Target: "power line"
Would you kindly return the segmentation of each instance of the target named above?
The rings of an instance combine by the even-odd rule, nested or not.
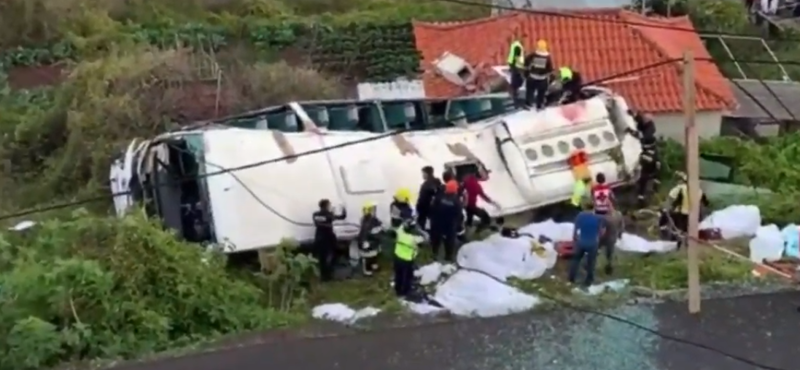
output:
[[[249,169],[315,154],[364,143],[379,140],[412,131],[407,129],[393,131],[362,139],[335,145],[330,147],[320,148],[297,154],[253,163],[241,166],[218,171],[194,177],[185,178],[179,181],[192,181],[243,170]],[[43,207],[39,207],[0,216],[0,221],[46,212],[63,209],[106,200],[121,196],[132,195],[131,191],[92,197]],[[674,59],[648,65],[635,69],[608,76],[585,83],[584,86],[589,85],[602,84],[603,82],[616,79],[680,61],[680,59]],[[227,117],[225,119],[235,119],[258,115],[260,111],[256,111],[237,116]],[[750,93],[743,90],[745,94],[755,100],[760,107],[766,111],[765,107],[758,102]],[[697,60],[714,62],[712,58],[698,58]],[[774,61],[758,61],[764,64],[778,64]],[[738,88],[743,89],[736,81],[732,81]],[[219,121],[212,121],[209,123],[224,123]],[[167,186],[161,183],[160,187]]]
[[[535,294],[553,302],[559,306],[575,311],[589,314],[609,319],[616,322],[624,324],[666,340],[706,350],[715,354],[735,360],[761,369],[770,370],[789,370],[759,363],[750,359],[734,354],[727,352],[711,346],[664,333],[657,330],[618,316],[587,308],[581,307],[538,290]],[[464,267],[456,264],[457,268],[481,274],[504,285],[509,286],[507,282],[483,271],[477,269]]]
[[[222,169],[222,170],[198,176],[190,177],[179,180],[181,182],[198,180],[206,178],[258,167],[315,154],[322,153],[337,149],[380,140],[412,131],[411,129],[401,129],[366,138],[343,143],[328,147],[321,148],[278,158],[270,159],[232,168]],[[77,206],[81,205],[115,198],[119,196],[124,196],[131,195],[133,191],[128,191],[87,198],[43,207],[39,207],[0,216],[0,221],[15,218]],[[626,76],[626,75],[638,73],[649,69],[675,62],[676,60],[665,61],[648,65],[632,70],[605,77],[588,83],[585,85],[596,84]],[[156,187],[163,187],[167,185],[161,184]],[[441,120],[441,122],[450,122],[447,120]],[[475,117],[485,116],[476,114]],[[243,116],[235,117],[229,119],[240,118]],[[251,115],[256,113],[249,113],[245,115]]]
[[[640,329],[668,340],[682,343],[707,350],[766,370],[785,370],[761,364],[743,357],[737,356],[703,344],[668,335],[623,318],[600,312],[581,308],[560,300],[542,295],[542,296],[570,309],[602,316],[621,323]],[[314,154],[322,153],[341,148],[379,140],[412,131],[409,129],[402,129],[358,140],[287,156],[258,162],[233,168],[224,168],[219,171],[185,179],[180,181],[191,181],[218,175],[228,174],[238,171],[257,167]],[[2,220],[76,206],[88,203],[131,194],[132,192],[128,191],[119,193],[60,204],[0,216],[0,220]],[[615,79],[678,61],[676,60],[668,60],[625,72],[587,83],[586,85],[601,83],[605,80]],[[461,2],[457,0],[440,0],[438,1]]]
[[[477,2],[466,0],[433,0],[433,1],[500,10],[505,10],[514,12],[548,16],[591,21],[602,23],[616,24],[641,27],[702,34],[710,36],[731,37],[755,37],[751,34],[711,31],[665,25],[660,25],[651,23],[627,21],[614,19],[602,18],[591,15],[583,15],[576,12],[547,10],[539,10],[520,8],[509,6]],[[784,38],[767,38],[763,40],[779,42],[800,42],[800,38]]]

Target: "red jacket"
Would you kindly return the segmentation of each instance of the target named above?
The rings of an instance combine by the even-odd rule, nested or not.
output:
[[[485,194],[478,178],[473,175],[467,175],[463,181],[464,190],[466,191],[467,201],[467,206],[476,206],[477,204],[478,197],[488,202],[489,200],[488,196]]]

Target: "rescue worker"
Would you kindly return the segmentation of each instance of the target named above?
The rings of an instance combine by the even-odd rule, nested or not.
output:
[[[656,138],[653,135],[640,139],[642,150],[639,159],[640,175],[637,181],[636,187],[637,199],[637,204],[639,208],[643,208],[647,206],[650,193],[651,184],[654,192],[658,190],[660,183],[659,179],[661,167],[661,163],[658,151]]]
[[[605,273],[609,275],[613,274],[613,259],[616,243],[621,238],[624,230],[624,218],[621,212],[617,209],[613,209],[604,215],[604,225],[606,229],[600,239],[600,248],[605,251],[606,264],[604,269]]]
[[[688,230],[688,225],[690,208],[688,196],[688,178],[686,174],[678,171],[679,183],[670,190],[661,210],[662,217],[659,221],[662,233],[670,236],[672,240],[678,242],[677,249],[681,248],[685,234]],[[700,190],[699,198],[702,206],[708,207],[709,203],[704,193]]]
[[[416,234],[417,226],[412,219],[408,219],[399,227],[394,230],[396,237],[394,252],[394,288],[397,296],[403,298],[408,298],[413,291],[414,279],[414,262],[419,250],[419,244],[423,239]]]
[[[458,227],[457,238],[462,242],[466,242],[466,231],[465,220],[466,218],[464,212],[462,212],[459,219],[457,223]],[[449,169],[444,172],[442,176],[443,184],[440,188],[440,191],[437,195],[437,197],[441,197],[444,193],[444,189],[445,185],[443,185],[455,180],[458,185],[458,183],[455,178],[455,174]],[[457,198],[458,198],[463,208],[465,207],[467,200],[466,196],[466,192],[463,185],[459,184],[458,194]],[[438,199],[434,202],[438,202]]]
[[[582,98],[582,94],[581,90],[583,85],[582,75],[569,67],[561,67],[559,70],[559,75],[562,85],[563,103],[568,104],[576,102]]]
[[[401,188],[394,195],[393,201],[390,205],[391,225],[392,228],[396,228],[402,225],[403,222],[414,217],[413,210],[410,204],[411,200],[411,193],[409,189],[405,188]]]
[[[590,196],[591,194],[591,199],[595,213],[601,215],[605,215],[611,212],[614,208],[614,195],[612,190],[606,183],[606,178],[603,172],[596,174],[595,182],[591,187]]]
[[[606,259],[605,274],[613,274],[613,254],[617,240],[621,237],[623,220],[622,214],[615,209],[615,199],[613,191],[608,185],[604,173],[598,173],[595,177],[595,182],[591,188],[591,201],[595,213],[603,218],[606,231],[600,239],[600,243],[599,247],[604,250]]]
[[[455,262],[455,254],[458,232],[462,224],[463,214],[462,204],[459,198],[459,184],[454,180],[449,180],[444,186],[443,194],[438,197],[432,213],[430,235],[430,242],[435,260],[439,260],[439,250],[444,243],[444,259],[449,262]]]
[[[510,89],[509,93],[516,106],[521,106],[518,91],[523,85],[525,80],[524,76],[525,64],[525,55],[523,45],[519,40],[515,40],[510,46],[507,59],[510,75]]]
[[[334,215],[329,199],[323,199],[318,202],[319,210],[313,213],[312,217],[315,228],[315,234],[313,248],[313,252],[314,256],[317,260],[319,270],[322,281],[330,281],[333,277],[334,257],[337,247],[337,237],[335,233],[333,224],[337,220],[344,220],[347,216],[346,209],[342,209],[341,215]]]
[[[574,252],[569,271],[569,282],[574,284],[583,259],[586,258],[586,276],[584,282],[584,287],[590,286],[594,281],[596,262],[600,241],[605,232],[604,220],[602,216],[598,215],[591,211],[592,206],[590,202],[585,202],[585,210],[582,209],[574,220],[573,242],[574,248]]]
[[[529,106],[534,106],[539,110],[544,108],[547,96],[547,92],[549,85],[550,77],[553,72],[553,66],[552,59],[548,51],[547,43],[544,39],[537,42],[537,47],[535,52],[530,54],[525,57],[526,86],[526,104]]]
[[[634,136],[641,141],[644,138],[656,138],[656,129],[655,124],[651,116],[648,114],[640,112],[635,112],[629,109],[628,114],[631,115],[636,123],[636,130],[628,129],[628,132]]]
[[[591,183],[591,179],[588,175],[574,182],[572,194],[569,203],[570,209],[566,217],[566,222],[575,218],[578,214],[582,212],[584,203],[589,191],[589,184]]]
[[[376,211],[377,205],[373,202],[366,202],[362,208],[362,216],[360,224],[360,228],[357,240],[362,268],[362,273],[366,276],[372,276],[378,268],[378,256],[380,251],[381,235],[383,231],[383,227],[382,223],[376,216]]]
[[[416,203],[417,225],[425,230],[429,229],[428,222],[430,218],[430,213],[436,196],[442,185],[442,182],[434,176],[434,169],[430,166],[426,166],[422,168],[422,175],[423,181],[420,187],[418,199]]]
[[[478,200],[479,198],[486,202],[491,204],[499,209],[498,203],[491,199],[484,191],[478,177],[472,174],[467,174],[464,178],[463,183],[463,187],[466,194],[465,213],[466,213],[465,226],[468,228],[472,226],[473,219],[477,216],[480,222],[474,232],[480,232],[491,226],[491,218],[486,210],[478,206]]]

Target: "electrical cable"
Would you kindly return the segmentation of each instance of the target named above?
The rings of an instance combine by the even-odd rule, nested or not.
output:
[[[788,370],[760,363],[747,358],[732,354],[704,344],[669,335],[626,319],[616,316],[593,310],[582,308],[548,295],[542,294],[541,296],[571,310],[596,315],[610,319],[652,334],[661,338],[709,351],[761,369],[770,370]],[[495,9],[510,9],[507,7],[490,5],[458,0],[436,0],[438,1],[447,2],[465,5],[486,6]],[[766,108],[737,82],[731,79],[731,81],[766,112],[771,118],[776,119]],[[527,9],[519,9],[509,8],[512,10],[537,14],[543,14],[557,16],[571,16],[563,13],[534,11]],[[698,33],[695,30],[683,29],[672,27],[667,29]],[[616,22],[611,20],[587,18],[595,21]],[[477,270],[471,270],[482,273],[498,281],[500,280],[489,275]],[[587,19],[586,17],[574,16],[574,18]],[[640,26],[652,26],[645,24],[640,24]],[[625,22],[625,24],[631,24],[631,22]]]
[[[699,343],[675,336],[663,333],[657,330],[627,319],[614,315],[578,306],[556,297],[540,291],[536,294],[561,306],[571,310],[601,317],[630,326],[658,337],[666,340],[706,350],[721,356],[729,358],[761,369],[770,370],[789,370],[759,363],[750,359],[718,349],[702,343]],[[456,267],[463,270],[478,273],[490,278],[495,281],[504,285],[509,286],[507,282],[478,269],[463,267],[456,263]]]
[[[773,90],[764,80],[759,77],[757,80],[765,89],[787,113],[791,117],[793,121],[797,121],[797,119],[793,113]],[[754,97],[748,96],[760,107],[765,111],[776,124],[780,124],[780,121],[773,115],[768,110],[764,109],[760,102]],[[751,67],[744,63],[745,68],[747,68],[749,73],[754,73]],[[730,80],[733,81],[733,79]]]
[[[387,132],[374,136],[317,149],[282,157],[266,160],[191,177],[180,179],[181,182],[197,180],[258,167],[315,154],[322,153],[337,149],[374,141],[380,140],[412,131],[412,129],[402,129]],[[93,197],[47,206],[34,208],[22,211],[7,214],[0,216],[0,221],[45,212],[78,206],[89,203],[111,199],[120,196],[132,195],[132,191],[125,191],[106,195]],[[667,60],[609,76],[595,80],[583,85],[597,84],[605,81],[614,79],[637,73],[671,63],[678,60]],[[214,124],[220,122],[212,121],[207,124]],[[450,120],[441,120],[442,124]],[[238,118],[242,118],[239,116],[235,116],[230,119]]]
[[[704,349],[741,362],[760,368],[768,370],[786,370],[756,362],[736,355],[730,354],[707,345],[668,335],[626,319],[612,315],[579,307],[555,298],[542,295],[544,297],[572,310],[598,315],[634,327],[665,339]],[[223,169],[219,171],[189,178],[181,181],[190,181],[262,166],[287,160],[330,151],[335,149],[383,139],[410,131],[409,129],[390,131],[390,132],[362,139],[308,151],[288,156],[258,162],[233,168]],[[131,195],[130,191],[109,195],[32,209],[25,211],[0,216],[0,220],[4,220],[44,212],[76,206],[96,201],[105,200],[118,196]],[[517,9],[458,0],[436,0],[464,5],[487,6],[497,9],[507,9],[531,13],[576,18],[605,22],[620,23],[620,21],[582,17],[570,14]],[[607,80],[621,77],[625,75],[637,73],[644,70],[675,62],[676,60],[668,60],[613,76],[607,77],[601,80]],[[673,27],[655,27],[651,24],[636,24],[632,22],[624,22],[625,24],[656,28],[664,28],[681,31],[697,33],[696,30],[685,29]],[[598,82],[594,81],[585,85]]]
[[[665,25],[660,25],[652,23],[629,21],[615,19],[603,18],[591,15],[584,15],[568,11],[540,10],[517,8],[510,6],[484,3],[466,0],[430,0],[432,1],[484,8],[514,12],[565,18],[583,20],[604,23],[625,25],[682,32],[686,32],[711,36],[730,37],[755,37],[751,34],[711,31]],[[766,38],[765,41],[784,42],[800,42],[800,38],[791,38],[783,37],[781,38]]]

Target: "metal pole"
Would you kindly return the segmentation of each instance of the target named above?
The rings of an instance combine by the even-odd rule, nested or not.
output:
[[[688,290],[689,312],[695,314],[700,312],[700,286],[698,252],[699,216],[700,195],[699,180],[699,140],[695,123],[696,100],[695,95],[695,62],[691,51],[687,50],[684,54],[683,62],[684,96],[684,109],[686,121],[685,127],[686,173],[688,178],[687,191],[687,196],[689,204],[689,213],[688,228],[686,238],[686,244],[688,256]]]

